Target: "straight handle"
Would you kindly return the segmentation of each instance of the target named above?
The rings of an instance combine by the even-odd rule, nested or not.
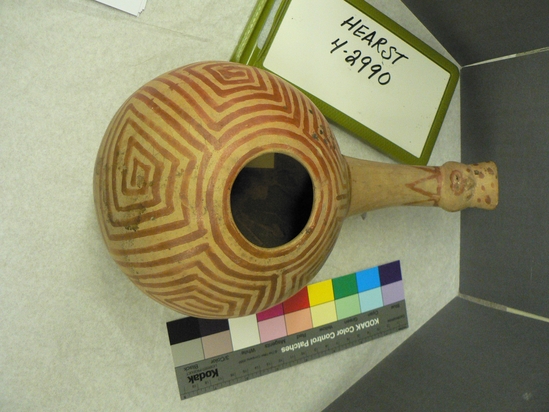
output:
[[[367,161],[344,156],[349,168],[351,183],[351,202],[348,216],[377,209],[394,206],[437,206],[449,211],[457,211],[470,207],[492,210],[496,208],[499,198],[498,174],[496,165],[492,162],[467,165],[455,162],[448,162],[439,167],[429,166],[414,166],[383,163]]]

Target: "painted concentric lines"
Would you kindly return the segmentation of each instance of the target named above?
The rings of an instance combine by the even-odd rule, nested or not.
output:
[[[137,90],[121,107],[109,125],[98,153],[94,183],[96,208],[104,239],[113,258],[136,285],[151,297],[177,311],[198,317],[223,318],[247,315],[268,308],[297,292],[316,274],[331,250],[349,206],[348,171],[326,121],[315,106],[295,88],[271,74],[251,67],[231,63],[207,62],[187,66],[162,75]],[[312,214],[306,227],[292,242],[270,249],[257,247],[244,238],[235,225],[230,208],[230,189],[237,175],[248,161],[262,154],[274,152],[289,155],[301,162],[312,178],[314,189]]]

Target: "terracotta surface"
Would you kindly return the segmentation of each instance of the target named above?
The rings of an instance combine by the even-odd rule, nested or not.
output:
[[[497,169],[493,163],[468,166],[450,162],[441,167],[402,166],[363,161],[342,156],[327,122],[312,102],[291,85],[268,73],[255,68],[223,62],[205,62],[191,65],[166,73],[143,86],[123,104],[108,127],[97,157],[94,180],[94,192],[97,213],[104,239],[112,257],[136,286],[157,301],[185,314],[209,318],[236,317],[258,312],[284,300],[299,290],[314,277],[330,253],[346,216],[382,207],[401,205],[432,205],[455,211],[472,206],[491,209],[497,205]],[[311,178],[313,190],[310,216],[303,229],[291,241],[275,247],[263,247],[245,237],[235,222],[231,207],[231,190],[236,179],[248,161],[270,153],[283,154],[299,161]]]

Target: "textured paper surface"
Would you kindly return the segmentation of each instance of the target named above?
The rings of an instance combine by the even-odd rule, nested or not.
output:
[[[54,0],[47,2],[0,1],[0,131],[0,314],[0,409],[9,411],[120,410],[320,411],[413,333],[457,294],[458,282],[460,215],[427,208],[397,208],[371,212],[364,220],[358,216],[346,220],[332,255],[314,281],[322,280],[401,259],[410,327],[406,331],[292,368],[182,402],[179,397],[165,322],[181,317],[138,291],[111,260],[101,239],[93,204],[92,183],[96,152],[109,121],[126,98],[149,79],[176,67],[202,60],[229,60],[256,1],[152,0],[138,19],[90,0]],[[431,165],[459,158],[459,93],[455,95],[431,158]],[[399,0],[378,0],[370,3],[438,50],[444,51]],[[334,127],[343,154],[379,161],[390,161],[357,139]]]

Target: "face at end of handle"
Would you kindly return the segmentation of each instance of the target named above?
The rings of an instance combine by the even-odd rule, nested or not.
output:
[[[492,162],[487,162],[469,165],[453,162],[448,162],[441,167],[444,183],[442,186],[442,191],[439,206],[448,211],[458,211],[470,207],[492,210],[497,207],[499,200],[499,187],[497,166]]]

